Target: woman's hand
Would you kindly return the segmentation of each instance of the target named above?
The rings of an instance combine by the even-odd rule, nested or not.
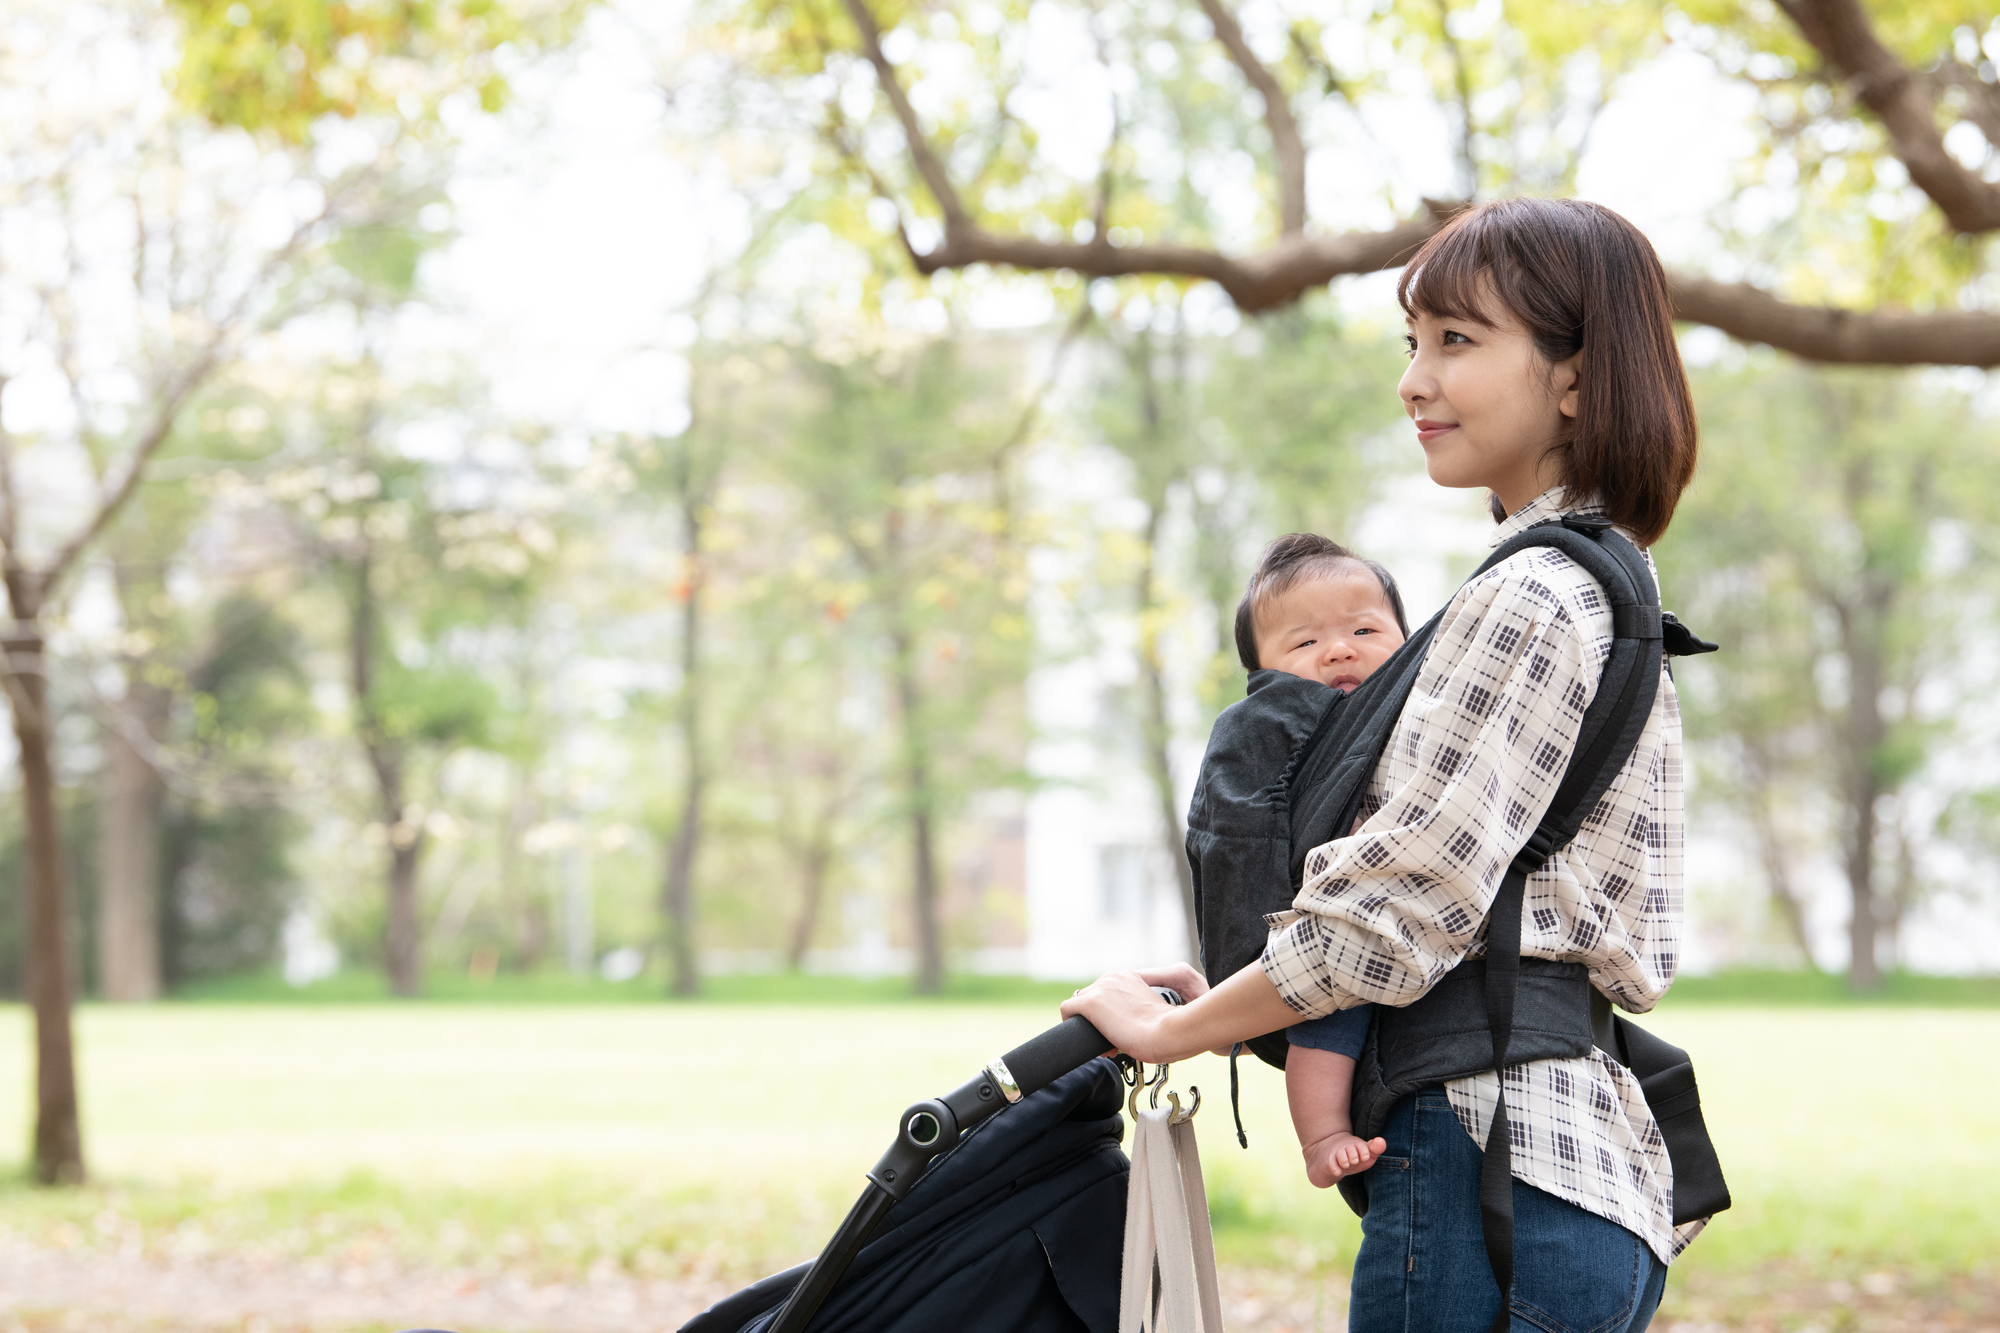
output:
[[[1078,991],[1060,1007],[1064,1017],[1083,1015],[1118,1049],[1147,1063],[1169,1063],[1287,1026],[1298,1019],[1255,961],[1211,990],[1197,971],[1185,964],[1139,972],[1111,973]],[[1180,990],[1187,1002],[1181,1007],[1171,1007],[1152,990],[1154,984]]]
[[[1173,982],[1188,980],[1172,969],[1161,969],[1146,973],[1132,972],[1110,973],[1076,992],[1059,1009],[1064,1017],[1084,1015],[1118,1050],[1148,1063],[1170,1062],[1178,1052],[1170,1051],[1163,1023],[1175,1010],[1155,992],[1152,976],[1170,976],[1174,979],[1156,983],[1179,989]]]
[[[1186,962],[1139,970],[1138,975],[1148,986],[1171,989],[1179,994],[1183,1003],[1191,1003],[1210,990],[1208,981],[1202,973]]]

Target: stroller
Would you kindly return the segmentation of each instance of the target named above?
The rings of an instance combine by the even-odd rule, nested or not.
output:
[[[1127,1057],[1105,1058],[1109,1044],[1088,1020],[1075,1016],[986,1065],[977,1076],[940,1098],[916,1102],[903,1112],[896,1140],[867,1176],[868,1185],[817,1260],[774,1274],[715,1304],[682,1326],[678,1333],[806,1333],[932,1333],[1117,1333],[1130,1165],[1120,1147],[1128,1083],[1136,1100],[1139,1071]],[[1183,1002],[1175,991],[1156,988],[1167,1004]]]
[[[867,1187],[818,1259],[763,1279],[695,1316],[679,1333],[805,1333],[934,1333],[1116,1333],[1129,1165],[1119,1146],[1130,1061],[1103,1058],[1109,1044],[1087,1020],[1076,1016],[988,1064],[976,1077],[942,1097],[915,1103],[903,1112],[896,1140],[867,1176]],[[1162,988],[1163,999],[1178,1005],[1180,996]]]

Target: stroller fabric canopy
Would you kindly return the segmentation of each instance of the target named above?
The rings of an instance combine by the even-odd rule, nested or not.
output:
[[[808,1326],[816,1333],[1116,1333],[1128,1163],[1120,1148],[1124,1083],[1112,1061],[1098,1057],[970,1131],[932,1165],[908,1196],[889,1210],[878,1234],[860,1253]],[[679,1333],[762,1333],[810,1266],[802,1263],[722,1300],[684,1325]]]

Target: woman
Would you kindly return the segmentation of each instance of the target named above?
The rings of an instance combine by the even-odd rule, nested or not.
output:
[[[1612,640],[1610,611],[1592,578],[1560,551],[1533,547],[1462,587],[1442,616],[1425,664],[1374,775],[1355,831],[1312,852],[1293,911],[1276,917],[1263,959],[1212,987],[1187,965],[1104,977],[1062,1007],[1088,1017],[1121,1049],[1146,1061],[1173,1061],[1361,1003],[1409,1005],[1459,962],[1483,951],[1487,915],[1504,871],[1551,801]],[[1400,280],[1411,361],[1399,389],[1435,483],[1488,489],[1502,539],[1561,513],[1601,514],[1644,549],[1663,533],[1695,466],[1695,422],[1662,270],[1644,236],[1612,211],[1577,201],[1514,200],[1478,207],[1455,219],[1420,251]],[[1608,1054],[1540,1062],[1509,1070],[1515,1222],[1514,1328],[1634,1333],[1650,1323],[1670,1262],[1701,1225],[1672,1226],[1672,1168],[1636,1080]],[[1665,677],[1635,751],[1577,837],[1528,881],[1521,954],[1587,964],[1593,986],[1628,1012],[1649,1011],[1673,980],[1680,926],[1683,813],[1679,718],[1670,676]],[[1369,1175],[1370,1206],[1354,1271],[1350,1329],[1486,1330],[1502,1300],[1481,1245],[1477,1179],[1497,1084],[1491,1073],[1421,1090],[1398,1103],[1384,1132],[1387,1151]],[[1192,1002],[1169,1010],[1149,987],[1176,987]]]

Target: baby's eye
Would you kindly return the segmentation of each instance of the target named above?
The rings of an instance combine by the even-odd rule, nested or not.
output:
[[[1376,633],[1379,631],[1366,627],[1359,627],[1354,632],[1357,636]]]
[[[1302,641],[1295,646],[1295,649],[1313,646],[1318,641],[1315,639]]]

